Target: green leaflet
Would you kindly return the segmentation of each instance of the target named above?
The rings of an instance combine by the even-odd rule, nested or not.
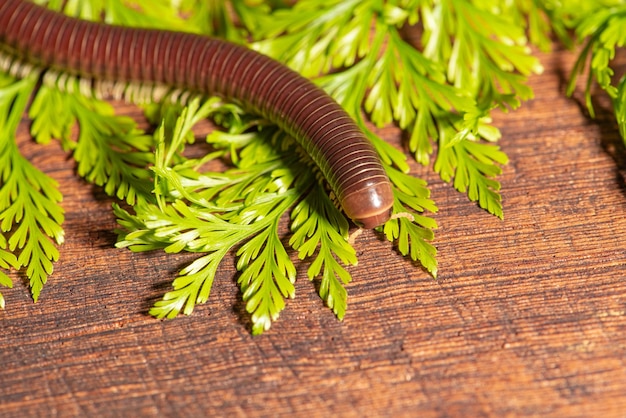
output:
[[[3,233],[0,233],[0,268],[5,269],[10,269],[8,268],[16,269],[20,268],[20,264],[16,256],[11,251],[7,251],[8,243]],[[12,288],[13,284],[11,279],[4,271],[0,270],[0,286]],[[5,300],[1,292],[0,294],[0,309],[5,309]]]
[[[317,185],[292,211],[292,221],[291,226],[293,233],[289,243],[297,251],[300,259],[314,258],[307,273],[310,280],[317,278],[322,272],[322,277],[319,289],[320,296],[333,311],[339,319],[343,319],[347,308],[347,292],[343,285],[351,282],[351,276],[342,265],[357,265],[357,259],[355,249],[348,243],[348,222],[326,197],[325,190]],[[337,260],[341,260],[341,265]]]
[[[573,69],[567,91],[568,95],[573,95],[578,74],[588,70],[585,91],[585,97],[587,108],[593,118],[595,114],[591,94],[591,89],[594,79],[602,89],[604,89],[615,102],[616,116],[622,132],[624,128],[621,122],[624,118],[622,113],[623,107],[618,86],[613,84],[614,71],[610,64],[616,53],[616,48],[623,47],[626,43],[626,36],[623,28],[626,23],[626,4],[622,4],[612,7],[603,7],[599,5],[590,13],[586,15],[581,15],[575,26],[577,38],[586,42]]]
[[[53,271],[53,262],[58,259],[59,253],[52,240],[61,245],[64,239],[64,232],[61,226],[64,219],[63,210],[59,204],[62,198],[55,181],[37,169],[20,154],[15,138],[15,134],[28,100],[36,83],[38,74],[34,73],[20,81],[4,76],[0,78],[0,151],[0,267],[5,269],[10,267],[15,269],[24,268],[29,281],[33,299],[37,302],[41,291],[49,276]],[[6,287],[12,287],[11,280],[4,272],[0,272],[0,284]],[[0,296],[0,305],[4,307],[4,298]]]

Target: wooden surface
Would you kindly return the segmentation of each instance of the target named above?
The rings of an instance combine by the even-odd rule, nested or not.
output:
[[[541,56],[546,72],[531,79],[537,98],[510,115],[495,115],[503,134],[502,147],[512,159],[502,175],[505,221],[491,217],[440,181],[428,168],[416,167],[416,174],[429,180],[439,208],[436,244],[439,250],[440,278],[436,281],[392,251],[391,246],[369,231],[359,238],[360,265],[352,270],[354,281],[349,286],[349,312],[341,323],[322,304],[302,270],[296,286],[298,293],[269,332],[259,337],[251,337],[230,261],[219,271],[209,303],[198,307],[192,316],[164,322],[148,317],[147,308],[167,290],[174,273],[190,258],[159,253],[137,254],[113,248],[115,221],[109,209],[112,201],[97,189],[75,178],[73,164],[56,144],[43,148],[29,143],[26,124],[19,130],[24,152],[60,182],[65,198],[67,243],[61,248],[62,258],[37,304],[33,304],[22,278],[14,274],[15,288],[4,291],[8,308],[0,314],[0,416],[422,416],[626,416],[626,152],[609,112],[598,108],[598,120],[589,120],[577,101],[563,96],[563,82],[573,60],[569,52]]]

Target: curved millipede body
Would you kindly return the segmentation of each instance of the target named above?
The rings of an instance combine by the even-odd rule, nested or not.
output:
[[[275,123],[295,138],[320,168],[345,213],[356,223],[367,228],[373,228],[389,220],[393,198],[390,182],[375,150],[348,114],[327,94],[308,80],[276,61],[244,47],[221,40],[193,34],[107,25],[74,19],[22,0],[2,0],[0,6],[0,48],[16,60],[86,78],[148,83],[159,83],[209,95],[217,95],[236,102]]]

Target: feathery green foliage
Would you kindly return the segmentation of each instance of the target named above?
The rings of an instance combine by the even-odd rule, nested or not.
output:
[[[15,134],[30,97],[31,134],[41,145],[57,138],[73,156],[78,174],[127,204],[113,204],[120,227],[118,246],[140,251],[192,252],[199,256],[179,272],[169,292],[149,310],[158,319],[191,313],[196,304],[207,302],[219,265],[228,254],[235,254],[239,273],[237,279],[255,334],[265,332],[295,294],[296,269],[291,254],[309,262],[308,279],[319,280],[319,295],[340,320],[347,314],[349,266],[357,264],[356,252],[349,238],[349,223],[331,200],[308,156],[283,132],[232,104],[214,98],[198,97],[180,106],[164,101],[146,106],[146,116],[159,126],[154,135],[143,133],[131,119],[115,115],[110,105],[94,97],[77,79],[43,70],[43,85],[35,89],[40,72],[34,70],[20,81],[4,74],[0,79],[0,226],[0,286],[13,286],[5,269],[25,269],[36,301],[59,253],[54,244],[63,242],[61,195],[54,181],[23,159],[15,143]],[[195,0],[135,0],[130,8],[121,0],[51,1],[46,6],[85,19],[98,19],[104,14],[106,22],[134,26],[168,28],[216,35],[251,46],[291,66],[326,89],[351,114],[378,151],[395,188],[394,218],[376,231],[395,245],[398,252],[419,263],[435,277],[437,273],[436,249],[432,244],[437,223],[427,214],[437,212],[426,182],[408,174],[409,164],[406,154],[377,137],[367,120],[378,126],[396,124],[403,132],[408,150],[421,165],[432,164],[438,175],[491,214],[504,216],[498,176],[509,159],[496,143],[501,135],[490,119],[492,109],[513,110],[534,94],[525,82],[531,74],[541,72],[541,65],[531,53],[527,40],[545,51],[550,47],[552,31],[567,44],[573,44],[567,29],[576,28],[577,39],[589,39],[574,71],[583,70],[590,55],[590,75],[613,97],[622,131],[626,120],[624,80],[614,85],[610,62],[617,48],[623,46],[624,2],[604,0],[566,2],[527,0],[302,0],[291,6],[281,1],[235,1],[224,3]],[[213,151],[200,158],[188,158],[184,151],[194,143],[193,127],[207,117],[222,127],[205,138]],[[205,168],[216,160],[229,167],[220,173]],[[124,89],[129,100],[136,96],[135,85]],[[75,124],[79,126],[78,138],[70,135]],[[0,293],[0,308],[6,302]]]
[[[302,73],[312,77],[335,70],[318,81],[359,121],[363,107],[375,125],[382,126],[394,122],[410,135],[409,148],[420,163],[427,164],[435,151],[433,141],[455,144],[462,141],[498,140],[499,131],[489,124],[489,112],[494,107],[519,107],[520,101],[532,98],[532,92],[525,82],[530,73],[541,71],[541,66],[526,45],[524,27],[515,14],[498,13],[498,7],[506,7],[505,2],[453,0],[431,1],[330,1],[302,0],[292,8],[276,10],[268,19],[260,19],[250,32],[259,40],[254,45],[257,49],[286,63]],[[467,170],[457,173],[457,167],[474,166],[475,156],[461,148],[454,161],[444,156],[440,146],[437,156],[438,171],[447,182],[454,178],[456,190],[467,191],[470,198],[495,215],[503,217],[498,181],[494,179],[497,170]],[[404,160],[385,155],[385,149],[378,149],[384,158],[406,171]],[[420,22],[423,32],[419,42],[406,34]],[[490,160],[492,165],[502,164],[505,159]],[[484,152],[481,156],[488,158],[496,153]]]
[[[53,271],[53,262],[59,258],[59,252],[51,240],[61,245],[64,239],[64,232],[61,226],[64,219],[63,209],[58,205],[62,198],[55,181],[37,169],[20,153],[15,139],[15,135],[30,96],[35,86],[38,74],[35,72],[21,80],[17,81],[7,76],[0,76],[0,131],[3,135],[0,139],[0,268],[25,268],[25,273],[29,281],[33,299],[37,300],[48,277]],[[3,271],[0,275],[0,284],[7,287],[13,286],[10,279]],[[0,305],[4,307],[4,299],[0,294]]]
[[[577,75],[587,72],[587,79],[585,85],[585,103],[592,117],[596,116],[592,100],[592,86],[594,81],[606,92],[612,100],[621,135],[626,141],[626,79],[623,75],[616,80],[614,69],[610,66],[618,48],[623,48],[626,43],[626,1],[594,1],[587,4],[583,13],[579,10],[573,9],[566,15],[568,19],[564,21],[574,28],[577,40],[585,43],[573,69],[567,91],[568,95],[572,95],[576,86]]]

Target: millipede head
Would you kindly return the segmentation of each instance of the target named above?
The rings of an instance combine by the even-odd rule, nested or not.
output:
[[[390,220],[394,198],[392,189],[388,182],[380,182],[358,192],[354,192],[347,195],[342,199],[341,205],[345,213],[354,223],[363,228],[370,229],[375,228]]]

